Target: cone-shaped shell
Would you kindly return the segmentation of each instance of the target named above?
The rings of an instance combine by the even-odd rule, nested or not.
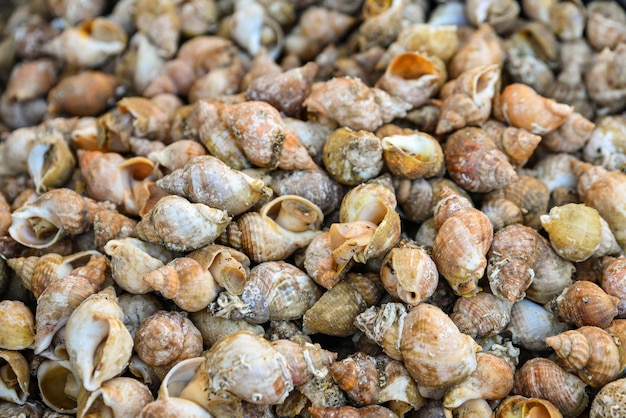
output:
[[[336,284],[333,288],[325,292],[313,306],[304,313],[303,320],[303,331],[308,334],[320,333],[328,335],[345,336],[353,334],[357,329],[354,323],[355,318],[369,307],[378,302],[383,293],[383,287],[377,274],[369,273],[348,273],[345,279]]]
[[[617,378],[620,371],[620,357],[618,347],[613,338],[609,333],[600,328],[591,326],[583,326],[575,330],[566,331],[557,335],[546,338],[546,342],[555,352],[564,366],[573,371],[584,381],[592,387],[600,387]]]
[[[516,181],[518,176],[504,153],[498,149],[490,136],[482,128],[468,127],[459,130],[450,135],[444,145],[446,164],[447,169],[451,177],[458,185],[471,192],[487,192],[504,187]]]
[[[12,224],[8,231],[12,238],[24,245],[33,248],[46,248],[57,242],[66,235],[75,235],[85,232],[92,226],[95,215],[99,208],[114,209],[110,203],[98,203],[91,199],[82,196],[70,189],[63,188],[50,190],[32,201],[15,210],[12,214]]]
[[[77,400],[78,404],[77,414],[81,416],[91,416],[89,415],[118,417],[127,416],[138,416],[142,409],[149,403],[154,401],[154,398],[147,386],[136,379],[128,377],[116,377],[103,383],[101,387],[94,391],[81,391]]]
[[[217,209],[198,203],[194,204],[182,197],[172,195],[160,199],[150,211],[142,216],[142,220],[137,224],[137,234],[142,240],[161,245],[172,251],[188,251],[200,248],[214,241],[223,231],[231,220],[225,211]]]
[[[218,340],[223,337],[238,331],[247,331],[252,332],[258,335],[263,335],[265,331],[263,327],[259,325],[251,323],[245,320],[238,320],[220,317],[213,314],[207,309],[196,312],[191,312],[189,317],[201,333],[205,347],[210,347]]]
[[[411,375],[419,385],[431,388],[448,388],[466,379],[477,367],[476,352],[481,348],[469,336],[460,332],[454,323],[440,308],[426,303],[422,303],[410,309],[405,318],[401,336],[400,349],[405,366]],[[439,353],[433,357],[434,352]]]
[[[137,221],[131,218],[117,212],[99,211],[94,218],[93,228],[95,237],[94,242],[96,249],[101,252],[105,252],[104,247],[110,240],[127,238],[128,237],[136,237],[136,227]]]
[[[142,279],[146,283],[153,289],[158,292],[164,297],[171,300],[180,308],[186,311],[193,312],[206,308],[217,296],[219,286],[215,281],[210,272],[194,259],[189,257],[181,257],[173,260],[166,265],[158,268],[144,275]]]
[[[250,273],[249,269],[250,261],[245,254],[230,247],[215,244],[211,244],[190,253],[187,256],[195,260],[206,270],[211,274],[217,285],[224,288],[231,293],[238,295],[242,293]]]
[[[504,61],[505,53],[502,42],[493,29],[489,24],[482,24],[477,30],[472,33],[464,44],[457,50],[449,64],[450,78],[456,78],[466,71],[481,66],[494,64],[501,67]]]
[[[587,281],[576,281],[565,289],[559,296],[550,302],[549,306],[552,311],[558,314],[561,320],[579,327],[587,325],[602,328],[606,328],[617,315],[617,306],[619,303],[619,299],[606,293],[597,284]]]
[[[589,399],[585,389],[587,385],[579,378],[573,374],[567,372],[554,362],[545,358],[532,358],[515,372],[513,393],[527,397],[534,397],[548,400],[566,417],[579,415],[587,407]],[[561,389],[554,392],[555,386]]]
[[[429,98],[433,96],[438,89],[445,76],[441,74],[439,67],[428,57],[417,52],[407,52],[395,56],[388,65],[384,75],[377,81],[375,86],[386,91],[391,95],[399,97],[410,104],[414,107],[418,107],[426,103]]]
[[[513,83],[504,88],[499,99],[500,111],[505,121],[513,126],[520,128],[524,128],[534,134],[544,135],[557,129],[566,122],[568,118],[573,112],[573,107],[555,101],[540,95],[532,88],[526,85],[518,83]]]
[[[95,391],[106,381],[122,373],[131,357],[133,346],[133,340],[123,321],[123,312],[119,305],[113,288],[109,287],[99,293],[93,295],[83,301],[71,315],[66,325],[66,347],[72,369],[86,390]]]
[[[212,156],[199,156],[192,159],[181,169],[176,170],[157,181],[157,185],[169,193],[182,196],[195,203],[201,203],[214,208],[227,211],[230,216],[238,215],[246,211],[259,201],[262,197],[270,195],[271,191],[264,184],[262,180],[253,178],[238,170],[234,170],[217,158]]]
[[[541,180],[531,176],[522,174],[517,176],[517,181],[511,183],[501,188],[494,190],[487,195],[485,200],[504,198],[512,202],[518,206],[522,212],[523,218],[523,224],[537,230],[541,229],[540,216],[547,212],[550,198],[550,193],[548,188]]]

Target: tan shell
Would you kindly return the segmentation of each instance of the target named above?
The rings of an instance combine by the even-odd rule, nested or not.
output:
[[[345,278],[323,294],[315,304],[303,314],[303,331],[307,334],[321,333],[326,335],[345,336],[353,334],[357,329],[354,323],[355,318],[369,307],[378,302],[383,292],[383,287],[377,274],[371,273],[347,273]]]
[[[207,309],[190,313],[189,317],[201,333],[205,347],[210,347],[221,338],[227,335],[240,331],[248,331],[256,334],[262,336],[265,332],[264,328],[259,325],[251,323],[245,320],[238,320],[220,317],[215,315]]]
[[[497,88],[500,80],[500,67],[497,63],[470,68],[459,75],[452,83],[451,94],[445,98],[442,105],[440,118],[436,128],[436,134],[446,134],[467,126],[476,126],[486,121],[491,113],[493,99],[497,92]]]
[[[136,227],[137,221],[131,218],[117,212],[100,211],[95,214],[93,226],[94,232],[94,242],[96,249],[101,252],[105,252],[104,247],[110,240],[119,239],[123,239],[129,237],[136,238]]]
[[[219,287],[210,272],[194,259],[190,257],[182,257],[172,260],[167,264],[143,275],[142,279],[146,283],[153,289],[159,292],[165,299],[170,299],[180,308],[186,311],[194,312],[206,308],[217,296]]]
[[[543,418],[562,418],[563,416],[559,410],[550,402],[548,400],[537,398],[529,398],[519,395],[511,395],[502,400],[495,412],[495,418],[528,418],[532,417]]]
[[[520,224],[512,224],[496,232],[488,256],[487,274],[492,292],[499,297],[513,302],[522,300],[526,293],[530,299],[544,304],[563,291],[571,282],[571,276],[575,269],[572,263],[559,257],[550,246],[549,242],[535,230]]]
[[[488,217],[492,224],[495,232],[509,225],[523,222],[523,212],[516,204],[509,200],[504,198],[493,198],[485,201],[481,207],[481,211]]]
[[[163,309],[162,303],[155,294],[141,294],[121,293],[118,299],[118,302],[124,314],[124,324],[134,339],[135,334],[141,323],[144,319],[158,311]]]
[[[619,350],[617,345],[609,333],[600,328],[592,326],[583,326],[575,330],[566,331],[557,335],[546,338],[546,343],[553,349],[563,365],[574,372],[591,387],[600,387],[617,378],[621,370]]]
[[[456,294],[466,296],[474,295],[479,292],[478,282],[482,277],[487,265],[486,255],[493,238],[493,229],[491,223],[485,214],[471,207],[471,203],[465,198],[455,194],[452,190],[444,186],[442,190],[442,199],[435,210],[435,224],[438,228],[434,243],[432,256],[437,266],[439,272],[449,283]]]
[[[206,270],[210,273],[217,284],[221,287],[234,294],[241,294],[249,277],[250,271],[249,272],[250,261],[245,254],[230,247],[215,244],[211,244],[190,253],[186,256],[195,260]]]
[[[39,136],[33,144],[28,156],[28,171],[32,178],[35,185],[35,189],[38,194],[42,194],[51,189],[60,187],[67,183],[73,172],[76,164],[76,160],[73,155],[67,142],[59,132],[54,131],[46,135]]]
[[[134,341],[135,345],[135,351],[144,362],[154,367],[160,377],[164,376],[171,367],[185,359],[199,356],[202,352],[202,337],[199,331],[187,316],[183,313],[173,311],[169,312],[161,310],[146,318],[141,324],[135,335]]]
[[[604,257],[601,264],[602,274],[600,283],[603,290],[608,294],[619,298],[620,302],[618,305],[618,317],[623,319],[626,314],[626,305],[625,307],[626,297],[623,277],[626,272],[626,258],[623,256],[615,258],[611,257]]]
[[[182,168],[193,158],[198,156],[207,155],[207,150],[203,145],[196,141],[188,139],[183,139],[172,143],[160,150],[148,154],[147,158],[155,164],[155,169],[164,174],[168,174],[177,169]]]
[[[115,95],[118,82],[113,75],[98,71],[85,71],[76,75],[65,77],[50,90],[48,94],[49,110],[52,114],[59,113],[68,114],[74,116],[96,116],[104,112],[108,107],[110,102],[115,99]]]
[[[14,300],[2,300],[0,303],[0,325],[4,331],[0,339],[0,349],[7,350],[22,350],[26,348],[32,348],[35,338],[35,319],[29,307],[20,301]]]
[[[583,204],[569,204],[562,206],[553,206],[548,215],[542,215],[540,219],[544,228],[548,232],[552,246],[559,255],[571,261],[578,262],[583,261],[591,257],[597,257],[612,253],[618,253],[620,249],[613,235],[605,221],[601,218],[597,210]]]
[[[559,409],[563,416],[578,416],[587,407],[589,399],[585,389],[587,385],[575,375],[568,373],[554,362],[545,358],[532,358],[515,372],[513,393],[519,395],[532,398],[539,398],[547,400]],[[553,387],[559,387],[560,391],[554,391]]]
[[[149,212],[143,215],[141,220],[137,225],[137,234],[142,240],[161,245],[172,251],[188,251],[200,248],[214,241],[223,231],[230,222],[230,218],[225,211],[217,209],[198,203],[191,203],[182,197],[171,195],[160,199]]]
[[[76,377],[87,391],[95,391],[106,381],[120,374],[126,367],[132,353],[133,343],[132,337],[124,325],[122,308],[118,305],[114,287],[109,287],[104,290],[85,299],[72,313],[65,327],[66,349],[68,353],[71,367]]]
[[[283,195],[272,200],[263,205],[258,212],[247,212],[226,228],[226,234],[221,238],[231,246],[241,250],[249,256],[251,260],[257,262],[281,260],[287,257],[299,248],[306,247],[320,232],[320,228],[324,218],[320,208],[308,200],[296,195]]]
[[[80,386],[76,379],[70,366],[69,361],[65,360],[61,361],[55,360],[44,360],[39,366],[36,373],[38,386],[41,394],[41,399],[48,407],[57,412],[63,414],[74,414],[77,410],[77,398]]]
[[[369,87],[358,79],[347,77],[337,77],[328,81],[314,84],[310,94],[303,104],[308,111],[323,118],[328,118],[335,121],[340,125],[355,130],[363,130],[372,132],[385,123],[389,123],[395,118],[404,117],[412,105],[392,96],[382,90]],[[347,109],[338,103],[346,101],[352,103],[351,109]],[[341,96],[341,100],[336,99]]]
[[[136,379],[127,377],[116,377],[103,383],[101,387],[94,391],[83,391],[79,392],[77,410],[77,414],[81,416],[87,416],[91,414],[98,416],[105,416],[109,414],[114,417],[129,416],[137,416],[146,405],[155,400],[148,387]]]
[[[518,176],[504,153],[498,149],[492,139],[484,130],[474,127],[468,127],[459,130],[450,135],[444,145],[446,165],[449,174],[456,183],[468,191],[487,192],[504,187],[516,181]]]
[[[201,203],[214,208],[227,211],[230,216],[238,215],[248,210],[262,198],[270,195],[271,191],[264,185],[263,181],[253,178],[240,171],[232,169],[216,157],[206,155],[193,158],[181,169],[176,170],[156,182],[158,186],[170,193],[182,196],[195,203]]]
[[[617,306],[621,300],[606,293],[597,284],[587,281],[576,281],[569,286],[557,297],[550,302],[549,306],[552,311],[558,314],[560,319],[568,323],[573,324],[579,327],[587,325],[602,328],[606,328],[617,315]]]
[[[347,185],[356,185],[378,176],[384,165],[383,158],[383,147],[380,139],[371,132],[363,130],[354,131],[348,127],[342,127],[329,134],[323,148],[323,163],[329,175],[339,183]]]
[[[626,143],[624,139],[626,136],[626,118],[619,116],[610,116],[601,117],[597,122],[596,128],[592,131],[589,139],[583,149],[583,159],[588,162],[593,164],[600,165],[612,171],[618,170],[624,163],[626,159]]]
[[[400,348],[405,366],[418,385],[430,388],[449,388],[467,378],[477,367],[476,352],[481,348],[468,335],[461,333],[453,322],[440,308],[426,303],[422,303],[410,309],[405,318],[401,333]],[[438,352],[438,356],[431,356],[433,352]]]
[[[399,245],[390,250],[384,257],[380,269],[380,277],[385,288],[392,297],[400,300],[411,306],[425,301],[432,296],[437,287],[439,277],[436,265],[426,250],[409,241],[401,241]]]
[[[184,416],[196,418],[212,418],[213,416],[204,408],[192,401],[181,398],[173,397],[166,397],[164,398],[160,398],[145,405],[138,417],[141,418],[158,418],[170,416]]]
[[[438,58],[432,58],[417,52],[407,52],[395,56],[389,63],[383,76],[376,82],[375,86],[394,96],[396,96],[409,103],[414,107],[418,107],[426,103],[429,98],[433,96],[445,80],[445,76],[437,63]]]
[[[95,214],[99,209],[114,210],[110,202],[98,202],[82,196],[70,189],[63,188],[48,191],[34,200],[27,203],[12,213],[12,224],[8,231],[11,237],[22,244],[32,248],[45,248],[55,243],[67,235],[76,235],[87,231],[92,225]]]
[[[526,85],[518,83],[514,83],[505,87],[499,98],[500,111],[504,120],[513,126],[520,128],[524,128],[534,134],[544,135],[554,131],[566,122],[568,118],[573,112],[573,108],[568,105],[560,103],[542,96],[530,87]]]
[[[425,178],[442,176],[445,171],[445,167],[443,151],[441,146],[435,138],[423,132],[415,132],[414,134],[394,135],[384,137],[381,142],[383,153],[383,157],[388,168],[392,174],[412,179],[427,177]]]
[[[591,100],[599,106],[603,113],[617,113],[626,107],[626,84],[623,78],[622,71],[624,61],[626,58],[626,48],[621,42],[612,50],[607,48],[603,49],[594,61],[591,67],[585,74],[585,84]]]
[[[497,66],[502,67],[505,53],[501,41],[493,29],[489,24],[482,24],[460,47],[456,53],[452,58],[449,65],[450,78],[453,79],[459,77],[464,72],[470,69],[484,65],[496,64]]]
[[[0,367],[2,370],[2,375],[0,378],[0,399],[20,405],[25,404],[29,395],[30,375],[29,365],[24,355],[17,351],[3,350],[0,350]]]
[[[531,133],[524,129],[508,126],[494,119],[490,119],[480,126],[490,135],[491,135],[498,148],[506,154],[511,164],[517,168],[523,167],[531,157],[542,139],[542,137]]]
[[[460,331],[471,336],[473,338],[482,338],[500,334],[507,326],[510,320],[512,304],[508,301],[500,299],[493,295],[485,292],[481,292],[469,298],[461,298],[457,299],[450,317]]]
[[[616,190],[622,190],[626,182],[626,174],[616,171],[608,171],[602,167],[593,165],[588,163],[581,163],[575,160],[572,164],[575,174],[578,181],[577,184],[578,193],[583,203],[596,209],[600,215],[608,224],[622,250],[626,249],[626,214],[621,209],[623,206],[623,195]]]
[[[573,112],[560,127],[544,136],[542,143],[547,149],[556,152],[560,152],[573,153],[582,149],[589,140],[593,132],[596,124],[577,112]]]
[[[514,1],[480,0],[471,0],[466,3],[467,17],[470,22],[476,26],[487,23],[493,27],[496,32],[501,33],[506,32],[510,25],[514,23],[520,12],[520,6],[518,2]]]

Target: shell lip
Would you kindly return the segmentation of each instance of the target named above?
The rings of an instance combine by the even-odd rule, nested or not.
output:
[[[16,210],[12,215],[12,223],[8,231],[10,236],[19,243],[28,247],[40,249],[45,248],[55,243],[65,235],[59,219],[44,208],[40,208],[35,206],[28,206]],[[30,221],[39,218],[52,224],[58,230],[53,234],[47,234],[42,238],[38,237],[36,232]]]

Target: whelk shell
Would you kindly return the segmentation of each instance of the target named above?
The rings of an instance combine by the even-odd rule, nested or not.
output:
[[[30,379],[29,378],[29,364],[25,357],[18,351],[0,350],[0,399],[8,401],[20,405],[24,405],[27,401],[29,394]]]
[[[392,174],[410,179],[436,177],[442,176],[445,170],[444,155],[440,144],[435,138],[423,132],[416,132],[411,134],[393,135],[384,137],[381,143],[384,161]]]

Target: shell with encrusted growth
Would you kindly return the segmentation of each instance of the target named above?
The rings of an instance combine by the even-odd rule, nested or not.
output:
[[[626,118],[618,115],[611,115],[600,118],[589,139],[583,149],[583,159],[587,162],[605,167],[607,170],[616,171],[626,166],[626,135]]]
[[[601,388],[592,401],[589,413],[589,418],[595,418],[619,416],[624,414],[626,408],[625,401],[626,390],[625,386],[626,382],[626,378],[621,378],[607,384]]]
[[[213,242],[224,230],[230,222],[230,218],[225,211],[212,208],[200,203],[192,203],[182,197],[171,195],[160,199],[151,210],[142,216],[142,220],[137,225],[137,234],[142,240],[161,245],[172,251],[189,251],[200,248]]]
[[[327,172],[333,179],[342,184],[353,186],[378,176],[384,166],[382,141],[374,133],[363,130],[354,131],[348,127],[342,127],[329,134],[323,148],[323,162]]]

